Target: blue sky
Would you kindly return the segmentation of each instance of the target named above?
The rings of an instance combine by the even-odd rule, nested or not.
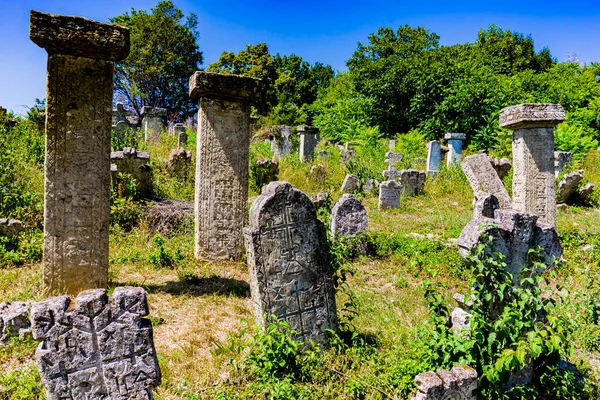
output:
[[[175,5],[186,13],[193,12],[199,16],[199,45],[204,54],[204,67],[217,60],[222,51],[240,51],[247,44],[266,42],[269,46],[271,53],[296,54],[313,63],[317,61],[332,65],[336,70],[344,70],[346,61],[355,49],[359,40],[365,42],[368,35],[383,26],[396,27],[400,25],[423,26],[440,35],[442,44],[448,45],[475,41],[478,30],[493,23],[533,37],[537,51],[547,46],[559,61],[566,61],[568,53],[576,53],[580,62],[588,63],[600,60],[600,47],[597,43],[600,32],[600,2],[589,0],[571,2],[551,0],[490,2],[486,1],[427,1],[373,0],[369,1],[347,0],[261,1],[223,0],[174,0]],[[0,0],[0,105],[21,114],[38,98],[45,98],[45,84],[46,52],[28,39],[29,13],[30,9],[59,14],[81,16],[104,22],[131,9],[151,9],[159,0]]]

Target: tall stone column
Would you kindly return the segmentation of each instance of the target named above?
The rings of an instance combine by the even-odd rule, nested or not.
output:
[[[256,98],[261,80],[248,77],[203,72],[197,71],[190,79],[189,91],[190,97],[199,102],[197,149],[195,183],[195,255],[199,260],[216,262],[240,258],[244,251],[243,228],[247,220],[248,169],[251,132],[250,103]]]
[[[70,17],[30,11],[30,39],[48,52],[44,219],[44,286],[49,293],[77,293],[86,289],[106,287],[108,278],[108,263],[110,159],[114,61],[124,59],[129,53],[129,31],[124,27],[96,22],[80,17]]]
[[[320,139],[319,136],[319,129],[315,127],[307,126],[298,126],[297,129],[300,139],[299,151],[300,161],[312,161],[314,158],[314,151]]]
[[[556,226],[556,199],[554,185],[555,178],[554,169],[554,126],[565,120],[565,114],[562,106],[557,104],[522,104],[502,109],[500,113],[500,127],[513,130],[513,195],[512,206],[515,210],[528,212],[538,216],[540,222]]]
[[[447,166],[449,167],[453,164],[457,164],[460,163],[462,155],[462,142],[467,136],[463,133],[446,133],[444,137],[448,142]]]

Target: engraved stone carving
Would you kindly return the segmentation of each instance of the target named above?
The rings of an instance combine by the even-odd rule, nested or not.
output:
[[[363,193],[366,195],[370,195],[375,188],[376,190],[379,186],[379,181],[376,180],[371,178],[367,178],[364,182],[362,188]]]
[[[352,150],[342,150],[340,153],[340,160],[342,164],[346,164],[350,161],[354,160],[354,159],[356,155],[356,151]]]
[[[555,151],[554,156],[555,178],[565,169],[570,167],[572,163],[573,158],[573,154],[570,152],[564,152]]]
[[[425,182],[426,178],[426,173],[415,169],[409,169],[400,171],[400,177],[401,189],[402,195],[407,196],[415,196],[421,193],[424,189]]]
[[[380,210],[389,209],[394,209],[399,207],[400,201],[400,196],[401,184],[393,180],[388,180],[380,184],[379,189],[379,200],[378,207]]]
[[[447,164],[448,167],[452,165],[460,162],[462,155],[462,141],[465,140],[466,136],[464,133],[446,133],[444,137],[448,143]]]
[[[577,189],[580,183],[583,179],[583,175],[578,172],[572,172],[565,175],[563,179],[559,182],[558,187],[558,203],[565,203],[573,197],[577,193]]]
[[[290,139],[292,132],[292,128],[289,126],[282,126],[273,126],[273,133],[271,143],[271,149],[274,155],[277,159],[281,159],[282,156],[291,153],[292,149],[292,144]]]
[[[309,177],[306,179],[308,180],[319,183],[323,183],[325,181],[327,173],[325,166],[322,164],[318,164],[312,166],[309,173]]]
[[[111,176],[113,185],[119,184],[118,173],[125,173],[129,174],[135,179],[136,187],[136,198],[151,198],[153,194],[152,177],[152,170],[149,164],[150,160],[150,156],[148,152],[137,152],[135,148],[124,148],[123,151],[111,152],[110,156],[111,162]]]
[[[108,276],[108,246],[110,170],[110,154],[114,61],[124,59],[129,54],[129,32],[127,28],[100,23],[83,18],[54,15],[30,11],[30,37],[33,42],[47,50],[48,55],[44,217],[44,286],[50,292],[75,293],[85,289],[105,287]]]
[[[541,222],[556,226],[556,204],[554,184],[555,179],[554,168],[554,126],[565,119],[564,111],[561,105],[555,104],[522,104],[502,109],[500,113],[500,126],[513,130],[513,201],[512,208],[538,215]]]
[[[479,198],[488,193],[494,195],[498,200],[501,208],[511,208],[511,201],[507,191],[495,170],[492,166],[487,155],[483,154],[477,154],[465,158],[461,164],[461,166],[473,190],[475,197]]]
[[[333,208],[331,213],[330,230],[333,236],[342,236],[353,237],[362,232],[366,231],[368,227],[368,219],[365,208],[359,200],[351,194],[344,194],[336,203]]]
[[[496,210],[500,209],[499,201],[495,196],[487,193],[483,193],[480,198],[476,198],[475,202],[473,219],[479,219],[483,217],[490,218],[494,218]]]
[[[73,306],[68,296],[53,297],[33,305],[31,311],[33,338],[41,341],[35,353],[36,362],[49,400],[74,399],[107,399],[118,400],[141,399],[152,400],[152,388],[160,384],[161,376],[154,346],[150,321],[141,317],[148,315],[145,291],[141,288],[127,287],[116,287],[110,302],[104,289],[84,291],[78,295]]]
[[[11,337],[22,337],[29,334],[31,331],[29,316],[31,304],[27,302],[6,302],[4,303],[0,303],[0,344],[7,343]]]
[[[391,152],[387,152],[385,155],[386,158],[385,161],[388,165],[394,165],[396,168],[399,165],[403,158],[403,154],[399,153]]]
[[[297,129],[298,133],[300,136],[300,145],[299,150],[300,162],[309,161],[314,159],[314,151],[316,147],[319,142],[319,129],[315,127],[305,126],[298,126]]]
[[[449,371],[441,369],[436,372],[428,372],[417,375],[414,381],[418,391],[411,396],[412,400],[477,400],[477,371],[466,365],[460,364],[455,366]]]
[[[427,163],[426,171],[427,175],[435,176],[439,172],[441,161],[441,145],[439,141],[435,140],[427,143],[428,150]]]
[[[345,178],[341,187],[341,192],[344,193],[354,193],[358,186],[359,181],[359,177],[357,175],[351,174],[347,174]]]
[[[248,77],[211,73],[198,71],[190,79],[190,96],[199,102],[195,186],[195,255],[199,260],[216,262],[231,259],[239,259],[243,253],[243,235],[242,230],[247,218],[249,146],[251,133],[250,104],[258,93],[260,80]]]
[[[261,194],[252,205],[250,212],[250,227],[244,229],[248,262],[250,270],[251,290],[256,316],[260,324],[265,324],[273,316],[280,320],[287,321],[297,333],[295,338],[306,343],[310,340],[323,346],[328,343],[327,329],[337,330],[337,320],[336,307],[328,245],[325,228],[321,222],[317,219],[314,206],[306,195],[286,182],[276,181],[266,186]]]
[[[382,174],[386,179],[387,180],[397,180],[401,177],[402,171],[398,171],[394,163],[390,163],[388,166],[388,169],[384,170]]]

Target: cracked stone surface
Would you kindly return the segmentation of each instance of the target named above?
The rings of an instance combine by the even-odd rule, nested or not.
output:
[[[31,305],[29,302],[5,302],[0,304],[0,344],[8,342],[11,337],[23,337],[31,332],[31,326],[29,316]]]
[[[470,367],[463,364],[460,364],[453,367],[450,371],[441,369],[436,372],[427,372],[417,375],[414,381],[418,391],[412,395],[410,399],[417,400],[477,400],[477,372]]]

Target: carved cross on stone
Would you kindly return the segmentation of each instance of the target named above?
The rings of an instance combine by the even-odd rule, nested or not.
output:
[[[383,171],[382,175],[387,179],[385,180],[397,180],[401,177],[402,171],[398,171],[393,163],[392,163],[388,166],[388,170]]]

